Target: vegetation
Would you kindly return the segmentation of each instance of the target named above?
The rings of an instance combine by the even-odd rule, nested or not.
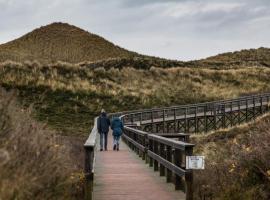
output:
[[[112,112],[144,108],[176,105],[177,104],[185,104],[220,99],[231,98],[246,94],[269,91],[269,81],[270,69],[261,67],[249,67],[234,69],[222,70],[187,68],[172,68],[164,69],[152,67],[150,70],[145,70],[130,68],[117,69],[113,68],[106,70],[103,68],[91,68],[84,66],[73,65],[64,63],[58,63],[57,65],[43,66],[36,63],[25,63],[23,64],[11,62],[1,63],[0,70],[0,84],[7,89],[17,89],[22,103],[26,106],[33,105],[36,111],[36,118],[49,124],[53,128],[61,132],[65,135],[87,135],[93,119],[100,112],[101,108],[105,108],[108,112]]]
[[[13,41],[0,45],[0,61],[12,60],[22,62],[28,60],[32,61],[37,60],[42,63],[51,63],[59,60],[68,62],[75,63],[87,60],[88,61],[95,61],[103,59],[119,57],[127,57],[135,54],[119,47],[94,34],[89,33],[79,28],[63,23],[54,23],[35,30]]]
[[[54,131],[47,130],[46,125],[33,121],[30,117],[30,110],[24,110],[19,108],[15,101],[14,94],[7,93],[0,87],[0,176],[0,199],[78,199],[82,197],[81,186],[83,182],[83,174],[79,173],[79,167],[74,164],[75,157],[71,155],[69,150],[73,147],[64,145],[63,140],[56,135]]]
[[[93,67],[103,67],[107,68],[114,67],[120,68],[127,67],[131,67],[143,69],[150,69],[152,66],[165,68],[170,67],[189,67],[226,68],[245,66],[261,66],[270,67],[270,49],[266,48],[253,49],[230,53],[227,53],[200,60],[184,62],[142,55],[129,51],[117,46],[101,37],[83,30],[77,27],[64,23],[53,23],[46,26],[41,27],[17,39],[4,44],[0,45],[0,62],[4,62],[9,60],[17,62],[33,61],[41,63],[42,65],[54,63],[59,61],[71,63],[80,63],[80,65],[87,65]]]
[[[264,200],[270,199],[270,150],[269,152],[270,144],[270,128],[269,124],[270,116],[269,113],[254,122],[226,130],[222,130],[203,136],[194,136],[192,141],[196,143],[196,154],[201,154],[206,156],[206,170],[195,172],[195,179],[196,199],[211,199],[234,200],[244,199],[247,200],[255,200],[259,199]]]
[[[61,23],[55,23],[38,29],[16,40],[0,45],[0,86],[9,91],[17,91],[17,95],[20,105],[16,104],[13,96],[0,88],[0,199],[80,199],[82,194],[81,179],[82,144],[88,134],[94,118],[103,107],[110,112],[185,104],[233,98],[243,95],[270,91],[270,80],[270,50],[266,48],[254,49],[220,55],[197,61],[181,62],[140,55],[118,47],[98,36],[82,30],[76,27]],[[192,138],[196,144],[196,152],[207,156],[207,169],[201,172],[196,173],[196,198],[201,199],[207,198],[220,199],[269,199],[269,158],[269,121],[269,114],[255,123],[198,137]],[[33,108],[30,113],[29,107]]]

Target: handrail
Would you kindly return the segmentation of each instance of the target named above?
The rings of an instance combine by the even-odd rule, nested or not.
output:
[[[94,120],[94,127],[93,127],[89,136],[84,145],[85,155],[85,163],[84,170],[86,182],[85,187],[86,185],[85,192],[85,198],[88,200],[92,200],[93,183],[94,179],[94,170],[96,154],[96,150],[97,146],[96,147],[97,141],[97,136],[98,132],[97,127],[97,116]]]
[[[157,108],[147,109],[142,109],[129,111],[125,111],[121,112],[111,113],[110,116],[121,116],[129,114],[138,114],[142,112],[155,112],[170,109],[174,109],[174,108],[178,109],[179,108],[183,108],[196,107],[205,105],[209,104],[214,105],[212,104],[217,104],[229,102],[235,102],[240,100],[244,100],[248,98],[259,97],[263,96],[264,97],[270,97],[270,93],[261,93],[263,94],[248,95],[232,99],[228,99],[222,100],[205,102],[201,103],[189,104],[182,105],[178,105],[166,107]]]
[[[174,174],[175,178],[174,182],[176,190],[182,190],[186,192],[186,200],[192,200],[192,187],[193,181],[192,174],[192,170],[187,170],[185,165],[184,158],[186,156],[191,156],[193,151],[194,144],[189,143],[181,141],[177,141],[173,139],[153,134],[148,133],[128,126],[124,126],[124,130],[123,139],[128,145],[132,149],[143,158],[142,159],[149,163],[150,167],[154,167],[154,171],[160,171],[161,176],[166,176],[168,182],[172,182],[172,174]],[[174,137],[181,138],[187,138],[187,134],[170,134]]]
[[[176,132],[165,134],[165,119],[169,117],[176,123],[180,116],[184,116],[184,118],[179,120],[186,120],[190,117],[197,119],[197,117],[204,117],[207,124],[207,117],[214,117],[215,124],[218,116],[223,116],[224,125],[226,125],[225,120],[225,112],[239,112],[238,118],[238,122],[241,122],[240,110],[246,110],[246,114],[251,107],[253,110],[253,118],[255,118],[255,107],[262,115],[264,106],[266,110],[269,110],[270,93],[264,93],[255,95],[245,96],[233,99],[214,101],[195,104],[173,106],[169,107],[158,108],[121,112],[109,114],[110,117],[119,116],[124,122],[125,118],[130,119],[125,122],[123,138],[130,147],[138,153],[145,160],[153,164],[156,171],[160,164],[160,175],[165,175],[164,169],[167,169],[166,177],[168,182],[172,181],[171,178],[172,173],[175,173],[175,176],[179,178],[175,179],[175,185],[176,189],[182,189],[179,177],[185,176],[186,184],[186,199],[192,199],[192,171],[185,169],[183,158],[178,155],[192,155],[193,144],[188,143],[189,135],[187,134],[180,134]],[[97,116],[94,121],[94,126],[87,140],[84,145],[85,153],[85,165],[86,193],[87,199],[92,199],[92,194],[94,175],[94,171],[97,142]],[[158,133],[153,135],[153,128],[151,132],[151,133],[145,131],[139,130],[142,124],[142,120],[148,120],[150,125],[153,127],[154,119],[162,119],[161,123],[163,123],[163,134]],[[248,114],[246,115],[246,120],[248,120]],[[179,141],[173,140],[175,139],[179,139]],[[127,123],[130,123],[127,127]],[[214,128],[216,129],[216,124]]]

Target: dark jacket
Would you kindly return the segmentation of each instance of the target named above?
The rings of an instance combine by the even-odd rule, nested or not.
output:
[[[98,132],[101,133],[107,133],[109,132],[110,122],[109,118],[107,117],[106,113],[101,113],[101,114],[98,119],[97,124]]]
[[[113,135],[116,136],[121,136],[123,131],[123,122],[119,119],[121,118],[115,117],[117,118],[113,118],[112,122],[111,127],[113,131]]]

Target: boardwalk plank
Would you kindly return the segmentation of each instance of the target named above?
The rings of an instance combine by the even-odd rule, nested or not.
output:
[[[180,191],[174,191],[174,185],[166,183],[166,179],[164,177],[160,177],[158,173],[153,171],[153,169],[148,167],[142,160],[123,143],[120,144],[120,151],[118,152],[112,150],[112,137],[110,132],[109,136],[108,151],[97,152],[95,171],[95,178],[93,196],[93,200],[159,200],[157,199],[166,200],[185,200],[185,195]]]

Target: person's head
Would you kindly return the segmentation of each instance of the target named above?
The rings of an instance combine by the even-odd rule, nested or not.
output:
[[[106,113],[105,109],[102,109],[101,111],[101,115],[103,113]]]

